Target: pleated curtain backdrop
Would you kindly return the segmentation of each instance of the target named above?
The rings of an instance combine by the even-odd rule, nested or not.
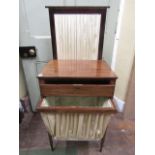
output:
[[[58,58],[59,59],[84,60],[96,60],[98,56],[98,47],[99,39],[100,23],[101,15],[95,15],[97,14],[90,15],[82,14],[78,15],[76,14],[68,15],[70,14],[62,15],[55,14],[54,16],[55,20],[56,34],[57,50]]]

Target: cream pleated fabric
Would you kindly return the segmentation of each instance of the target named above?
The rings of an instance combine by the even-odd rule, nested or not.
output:
[[[47,129],[50,134],[55,137],[59,139],[61,139],[68,140],[66,139],[73,140],[71,139],[76,140],[100,140],[103,136],[110,119],[110,115],[106,114],[86,113],[41,113],[42,118]]]
[[[52,136],[58,138],[56,139],[71,140],[100,140],[103,136],[110,120],[111,115],[107,113],[84,113],[60,112],[42,112],[41,115],[44,123],[48,131]],[[109,101],[107,100],[103,105],[103,107],[110,107]],[[46,100],[44,100],[43,106],[47,106],[46,104]]]
[[[59,14],[55,14],[54,17],[55,19],[56,35],[57,49],[58,59],[69,60],[67,59],[78,60],[96,60],[98,56],[99,32],[100,32],[100,23],[101,15],[93,14],[89,15],[83,14],[74,14],[70,15],[70,14],[61,15]]]

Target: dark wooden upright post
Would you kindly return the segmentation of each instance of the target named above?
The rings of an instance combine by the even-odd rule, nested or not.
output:
[[[53,141],[53,137],[48,133],[49,140],[52,152],[53,151],[54,151]]]
[[[100,146],[100,150],[98,151],[102,152],[103,144],[104,144],[106,135],[107,129],[106,129],[105,133],[102,139],[101,138]]]

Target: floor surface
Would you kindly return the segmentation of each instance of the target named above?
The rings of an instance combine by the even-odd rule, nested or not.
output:
[[[100,143],[95,141],[87,142],[79,142],[81,141],[76,142],[70,141],[69,142],[63,141],[54,141],[54,146],[55,144],[56,149],[65,149],[76,148],[77,152],[77,155],[134,155],[135,149],[134,145],[135,139],[135,128],[134,121],[132,120],[123,120],[121,114],[116,114],[118,115],[113,116],[111,120],[108,128],[104,145],[102,152],[99,152],[99,145]],[[31,113],[27,113],[29,114],[25,114],[24,118],[21,124],[20,123],[19,136],[19,147],[21,151],[26,150],[28,150],[49,149],[50,147],[49,141],[46,129],[43,123],[39,114],[37,113],[33,114]]]

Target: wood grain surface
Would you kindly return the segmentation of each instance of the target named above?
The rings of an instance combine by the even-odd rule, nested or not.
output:
[[[83,84],[85,85],[77,84],[40,84],[40,89],[42,96],[97,96],[112,97],[114,93],[114,89],[115,85],[93,85]]]
[[[47,65],[46,65],[38,76],[39,79],[48,78],[93,78],[107,79],[117,79],[117,77],[104,60],[53,60],[49,61]]]

